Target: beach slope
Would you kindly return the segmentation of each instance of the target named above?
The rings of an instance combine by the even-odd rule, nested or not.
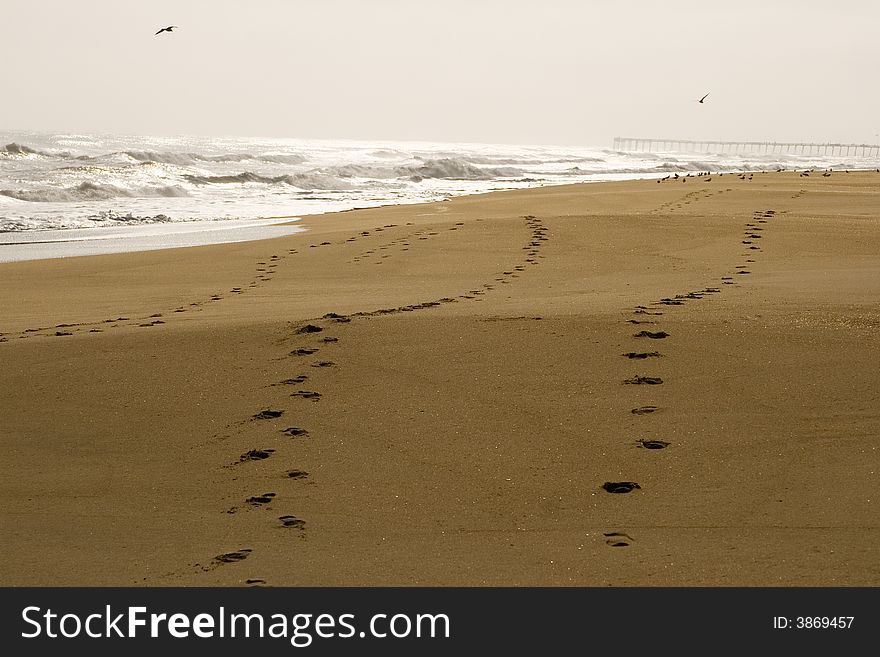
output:
[[[0,265],[0,443],[5,457],[0,461],[0,583],[7,585],[880,585],[880,525],[877,482],[880,410],[880,173],[782,173],[548,187],[458,198],[439,203],[378,208],[305,218],[307,233],[256,242]]]

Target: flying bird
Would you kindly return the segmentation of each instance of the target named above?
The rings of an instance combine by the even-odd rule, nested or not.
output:
[[[173,25],[163,28],[156,32],[154,36],[157,35],[162,34],[160,33],[168,31],[167,32],[171,33],[174,28],[179,27]]]
[[[705,98],[710,94],[708,93],[707,92],[701,99],[700,98],[698,102],[702,104],[703,103],[704,103]]]

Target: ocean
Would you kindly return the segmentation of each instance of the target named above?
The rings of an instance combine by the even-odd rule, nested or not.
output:
[[[496,190],[581,182],[661,177],[670,173],[765,170],[779,168],[876,168],[876,159],[836,156],[626,152],[609,149],[552,146],[315,140],[273,138],[111,136],[91,134],[54,134],[0,131],[0,261],[81,255],[246,240],[292,233],[302,229],[290,224],[291,217],[389,204],[416,203]]]

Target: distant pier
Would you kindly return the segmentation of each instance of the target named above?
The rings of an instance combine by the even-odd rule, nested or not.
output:
[[[686,140],[676,139],[653,139],[626,137],[615,137],[613,148],[619,151],[652,152],[681,152],[741,154],[763,154],[857,156],[863,157],[880,156],[880,145],[832,143],[809,143],[754,141]]]

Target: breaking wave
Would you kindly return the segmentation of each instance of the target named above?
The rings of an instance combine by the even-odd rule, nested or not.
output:
[[[494,178],[517,177],[523,174],[522,170],[511,167],[499,167],[489,168],[477,167],[463,159],[447,158],[425,160],[423,164],[414,166],[401,167],[397,170],[404,172],[414,179],[436,178],[443,179],[478,180],[489,180]]]
[[[0,156],[36,156],[49,158],[85,160],[91,161],[123,156],[135,161],[146,163],[150,162],[183,166],[205,163],[214,163],[256,161],[274,164],[302,164],[308,160],[305,156],[298,154],[268,153],[258,154],[246,153],[234,153],[211,155],[188,152],[127,150],[110,152],[97,155],[73,155],[67,151],[49,151],[41,150],[13,141],[0,149]]]
[[[158,186],[129,189],[113,185],[84,182],[76,186],[64,188],[47,188],[27,190],[0,190],[0,195],[27,202],[59,202],[104,200],[123,197],[128,198],[157,197],[184,197],[188,195],[185,189],[175,186]]]
[[[296,154],[264,154],[256,155],[247,153],[212,155],[207,155],[191,153],[146,151],[128,150],[122,153],[137,162],[151,162],[184,166],[205,162],[214,162],[219,163],[228,162],[260,161],[278,164],[301,164],[307,160],[304,156]]]
[[[53,153],[32,148],[22,144],[13,142],[8,144],[0,150],[0,155],[11,156],[32,156],[49,157],[70,158],[70,152],[61,152]]]
[[[327,190],[341,190],[354,188],[351,184],[337,177],[316,171],[311,172],[288,174],[277,176],[265,176],[250,172],[244,172],[232,175],[201,175],[187,174],[183,176],[188,182],[197,185],[258,183],[265,184],[284,184],[304,190],[322,189]]]
[[[404,178],[416,181],[427,179],[472,180],[478,181],[522,176],[524,171],[511,167],[479,167],[472,164],[465,158],[441,158],[439,159],[428,159],[419,164],[392,166],[377,166],[354,164],[341,165],[325,169],[334,175],[343,178],[387,179]]]
[[[524,171],[511,167],[477,167],[461,159],[445,158],[443,159],[427,160],[420,164],[386,167],[355,164],[349,164],[313,170],[308,172],[287,174],[276,176],[267,176],[248,171],[236,174],[220,175],[207,175],[185,174],[183,178],[194,185],[261,183],[266,184],[284,184],[303,189],[345,190],[355,187],[347,180],[352,178],[371,179],[408,179],[416,182],[426,179],[439,179],[484,181],[499,178],[513,178],[522,176]]]

